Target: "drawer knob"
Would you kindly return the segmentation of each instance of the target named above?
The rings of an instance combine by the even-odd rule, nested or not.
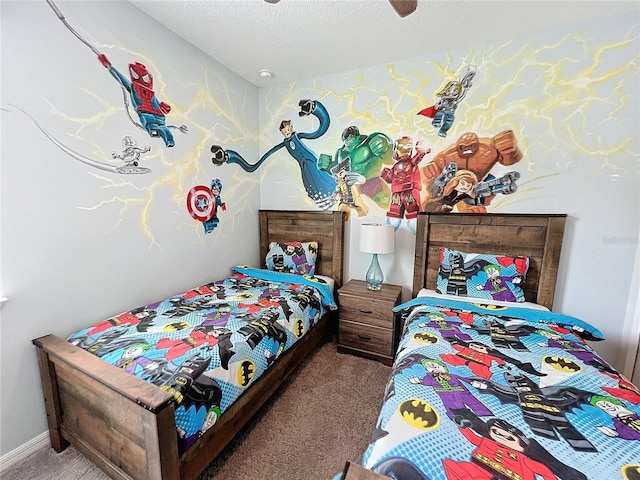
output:
[[[368,310],[359,309],[360,312],[364,314],[372,314],[373,312],[374,311]]]
[[[367,336],[359,334],[358,333],[358,337],[361,339],[367,341],[369,341],[373,338],[368,336]]]

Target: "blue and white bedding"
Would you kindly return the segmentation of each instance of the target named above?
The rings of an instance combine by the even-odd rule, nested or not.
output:
[[[206,284],[183,293],[121,314],[86,328],[70,336],[68,341],[100,357],[107,362],[124,370],[171,393],[176,401],[176,419],[180,450],[184,451],[217,420],[236,399],[262,375],[277,358],[313,327],[324,313],[337,308],[331,287],[318,278],[237,266],[226,279]]]
[[[640,478],[640,391],[593,351],[584,341],[602,339],[602,333],[579,319],[545,311],[514,307],[477,304],[419,296],[395,309],[407,318],[373,437],[360,461],[364,467],[395,479],[410,480],[497,479],[628,480]]]

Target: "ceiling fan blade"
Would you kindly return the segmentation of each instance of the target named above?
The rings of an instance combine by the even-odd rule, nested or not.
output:
[[[391,4],[400,17],[405,17],[412,13],[416,10],[417,6],[417,0],[388,0]]]

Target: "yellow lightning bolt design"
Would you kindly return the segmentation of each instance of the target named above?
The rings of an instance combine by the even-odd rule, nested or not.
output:
[[[140,230],[150,242],[149,247],[160,247],[151,224],[151,215],[168,188],[176,211],[184,215],[185,194],[193,185],[193,178],[211,178],[209,148],[214,143],[243,152],[241,147],[258,145],[262,153],[283,140],[278,128],[282,119],[291,119],[295,125],[307,127],[309,119],[297,117],[299,99],[305,98],[321,100],[331,115],[332,129],[309,146],[317,153],[333,154],[341,145],[340,134],[347,125],[357,125],[363,133],[379,131],[395,138],[406,134],[421,139],[433,150],[423,161],[424,165],[436,153],[450,146],[461,133],[472,131],[483,137],[490,137],[505,129],[512,129],[525,156],[514,168],[527,174],[518,182],[519,189],[515,194],[496,197],[488,209],[498,211],[542,197],[542,186],[546,180],[569,168],[574,161],[589,162],[593,169],[610,171],[612,176],[630,177],[638,174],[618,159],[639,153],[633,151],[637,136],[604,137],[599,133],[601,126],[616,121],[621,112],[627,112],[637,100],[627,93],[626,82],[638,76],[637,30],[632,29],[619,40],[596,45],[593,40],[579,33],[572,33],[545,45],[508,41],[412,61],[401,61],[371,68],[266,88],[261,91],[260,132],[256,132],[237,105],[237,85],[227,85],[227,78],[209,70],[203,61],[200,77],[182,85],[171,82],[171,92],[179,91],[189,99],[182,103],[171,97],[160,70],[151,59],[120,46],[102,44],[101,51],[120,52],[145,64],[153,74],[157,96],[173,106],[167,121],[189,125],[189,134],[177,138],[176,152],[181,152],[179,158],[170,157],[165,149],[156,149],[144,158],[153,171],[151,184],[142,188],[130,181],[92,174],[104,182],[105,190],[118,192],[92,206],[78,207],[87,210],[96,210],[112,204],[120,206],[114,229],[133,208],[138,212]],[[93,113],[75,116],[60,111],[50,102],[50,112],[74,126],[68,134],[85,143],[94,155],[107,162],[113,161],[102,147],[91,142],[88,130],[100,130],[107,122],[122,116],[123,100],[112,91],[103,93],[77,86],[79,93],[91,101]],[[230,185],[225,184],[225,195],[233,199],[235,209],[247,209],[251,190],[264,178],[275,178],[273,185],[297,183],[293,194],[315,208],[299,180],[299,168],[286,152],[280,152],[260,168],[260,175],[245,175],[235,168]],[[436,136],[428,118],[417,116],[416,112],[436,102],[434,95],[448,80],[457,80],[465,65],[476,65],[478,72],[471,88],[457,111],[452,135],[445,139]],[[204,242],[201,226],[183,215],[185,221],[176,228],[193,228]],[[244,103],[253,102],[248,92]],[[216,121],[210,122],[212,111]]]
[[[585,34],[570,33],[549,44],[509,41],[493,44],[480,49],[465,49],[461,55],[445,54],[441,60],[418,60],[397,62],[348,74],[309,81],[284,93],[284,103],[291,105],[298,99],[316,92],[332,115],[332,125],[357,125],[363,133],[381,131],[395,138],[405,134],[423,140],[433,151],[421,163],[426,165],[434,154],[451,146],[462,133],[472,131],[483,137],[491,137],[503,130],[512,129],[525,158],[511,168],[525,173],[518,183],[518,191],[514,194],[497,196],[489,207],[490,211],[496,211],[550,195],[541,191],[545,181],[569,168],[574,161],[590,162],[594,169],[611,171],[612,178],[638,176],[629,167],[628,156],[639,156],[633,150],[638,135],[614,137],[600,135],[602,125],[614,121],[622,111],[626,116],[637,100],[628,93],[625,83],[638,76],[637,30],[632,28],[622,39],[598,44]],[[457,80],[464,67],[471,64],[476,65],[478,72],[471,88],[456,112],[454,135],[444,139],[435,136],[429,118],[416,116],[417,111],[435,103],[435,94],[448,80]],[[340,145],[340,128],[335,128],[322,140],[331,143],[334,152]],[[276,103],[283,92],[271,90],[271,103]],[[370,202],[371,209],[380,208]]]
[[[134,208],[137,212],[139,229],[149,241],[149,248],[160,247],[153,229],[151,218],[158,203],[159,195],[165,196],[168,188],[171,202],[184,221],[178,228],[193,228],[203,243],[204,237],[201,225],[186,216],[185,198],[195,178],[207,178],[207,185],[214,174],[203,167],[210,164],[210,147],[213,142],[228,145],[256,144],[257,135],[244,120],[229,93],[230,89],[224,88],[225,80],[221,75],[210,72],[205,63],[200,66],[201,79],[179,85],[172,84],[172,89],[191,96],[184,104],[169,96],[167,86],[157,66],[150,58],[128,49],[114,45],[100,45],[100,51],[120,51],[128,61],[122,66],[112,63],[123,72],[131,58],[144,64],[154,77],[154,89],[158,98],[173,106],[167,118],[167,124],[188,125],[188,134],[175,133],[176,145],[171,152],[158,147],[158,139],[151,138],[146,131],[140,130],[145,145],[152,145],[152,152],[143,155],[143,161],[153,170],[153,175],[144,176],[152,181],[142,187],[121,177],[113,178],[91,172],[92,176],[102,181],[104,189],[119,192],[93,205],[77,207],[82,210],[95,211],[110,205],[118,205],[117,216],[110,229],[116,229],[122,222],[125,214],[130,215]],[[84,143],[84,151],[90,151],[92,156],[105,163],[113,163],[111,156],[99,145],[90,140],[91,132],[104,128],[107,122],[115,120],[123,124],[128,123],[123,112],[125,107],[123,95],[113,95],[113,90],[99,92],[83,87],[77,87],[81,95],[91,100],[87,103],[93,106],[93,113],[74,116],[57,108],[52,102],[48,102],[50,113],[62,119],[66,125],[72,125],[68,132],[68,136]],[[234,173],[231,183],[225,184],[224,194],[233,198],[234,210],[239,211],[247,208],[252,185],[258,185],[259,179],[249,180]],[[136,113],[130,107],[132,120],[138,121]],[[176,151],[185,152],[177,158],[170,157]],[[189,145],[189,150],[179,148],[184,144]],[[211,126],[212,111],[216,120]],[[233,223],[233,216],[229,217],[228,222]],[[113,89],[118,89],[115,82]]]

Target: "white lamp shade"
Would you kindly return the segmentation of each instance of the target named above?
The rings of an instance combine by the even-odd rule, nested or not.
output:
[[[359,248],[361,252],[377,254],[389,254],[394,252],[394,228],[392,225],[380,224],[366,223],[361,225],[360,238],[360,244]]]

